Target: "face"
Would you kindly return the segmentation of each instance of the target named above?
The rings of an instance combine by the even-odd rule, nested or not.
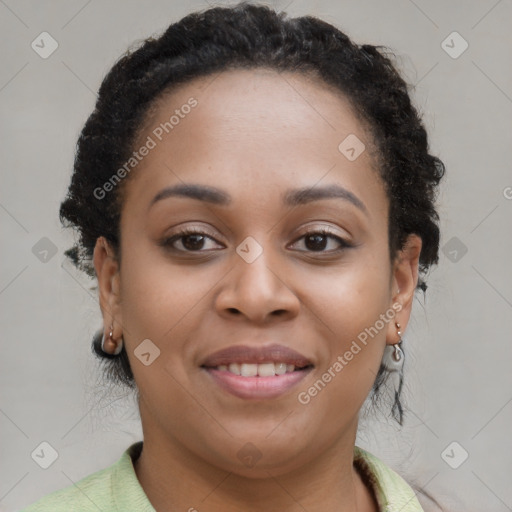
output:
[[[275,474],[303,466],[337,446],[353,446],[358,413],[374,382],[386,345],[399,341],[395,321],[406,327],[417,277],[417,260],[421,243],[412,236],[409,250],[390,262],[388,244],[388,199],[369,150],[372,144],[345,98],[305,76],[260,69],[227,72],[190,82],[158,102],[142,132],[136,150],[144,144],[150,148],[127,180],[121,219],[121,261],[120,266],[99,238],[94,255],[106,328],[114,323],[114,340],[122,335],[140,395],[140,409],[145,438],[174,453],[181,453],[229,471],[255,476],[271,468]],[[259,463],[251,469],[250,456]]]

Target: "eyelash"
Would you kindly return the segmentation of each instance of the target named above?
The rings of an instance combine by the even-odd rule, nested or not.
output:
[[[208,252],[204,250],[193,251],[189,250],[176,249],[173,245],[175,242],[190,235],[205,235],[206,237],[216,241],[212,234],[200,228],[190,227],[192,228],[186,228],[170,237],[164,239],[158,244],[167,249],[179,252],[190,253],[195,253]],[[305,252],[331,254],[340,252],[345,249],[353,246],[346,241],[326,228],[321,228],[306,232],[293,242],[293,244],[308,236],[319,235],[333,239],[341,245],[339,249],[328,251],[316,251],[302,250],[299,252]]]

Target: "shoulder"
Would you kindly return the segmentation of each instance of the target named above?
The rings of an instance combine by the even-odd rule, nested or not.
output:
[[[354,453],[354,463],[367,483],[372,489],[376,497],[379,507],[382,512],[425,512],[416,497],[415,492],[405,480],[379,458],[359,447],[355,446]]]
[[[87,476],[78,482],[63,489],[54,492],[44,497],[21,511],[22,512],[67,512],[71,510],[89,511],[108,510],[112,510],[111,491],[111,479],[113,466],[111,466]]]
[[[138,455],[142,447],[142,441],[133,444],[124,452],[119,460],[107,468],[98,471],[63,489],[54,492],[42,498],[20,512],[68,512],[72,510],[79,510],[83,512],[109,512],[121,510],[132,510],[150,511],[154,510],[150,505],[144,492],[138,481],[133,465],[133,461]]]

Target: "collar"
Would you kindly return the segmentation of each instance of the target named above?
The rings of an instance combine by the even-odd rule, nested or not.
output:
[[[406,483],[404,479],[377,457],[359,447],[354,446],[354,465],[360,473],[363,480],[373,492],[377,501],[380,512],[424,512],[412,488]]]

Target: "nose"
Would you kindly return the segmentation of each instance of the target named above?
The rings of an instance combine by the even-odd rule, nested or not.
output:
[[[285,265],[276,265],[276,258],[270,258],[266,249],[260,256],[250,263],[241,258],[236,252],[233,256],[235,266],[222,282],[223,286],[216,298],[216,308],[219,314],[231,320],[235,317],[257,324],[266,324],[278,317],[282,319],[290,319],[297,315],[300,309],[300,300],[293,291],[293,283],[290,283],[290,274],[286,272]]]

